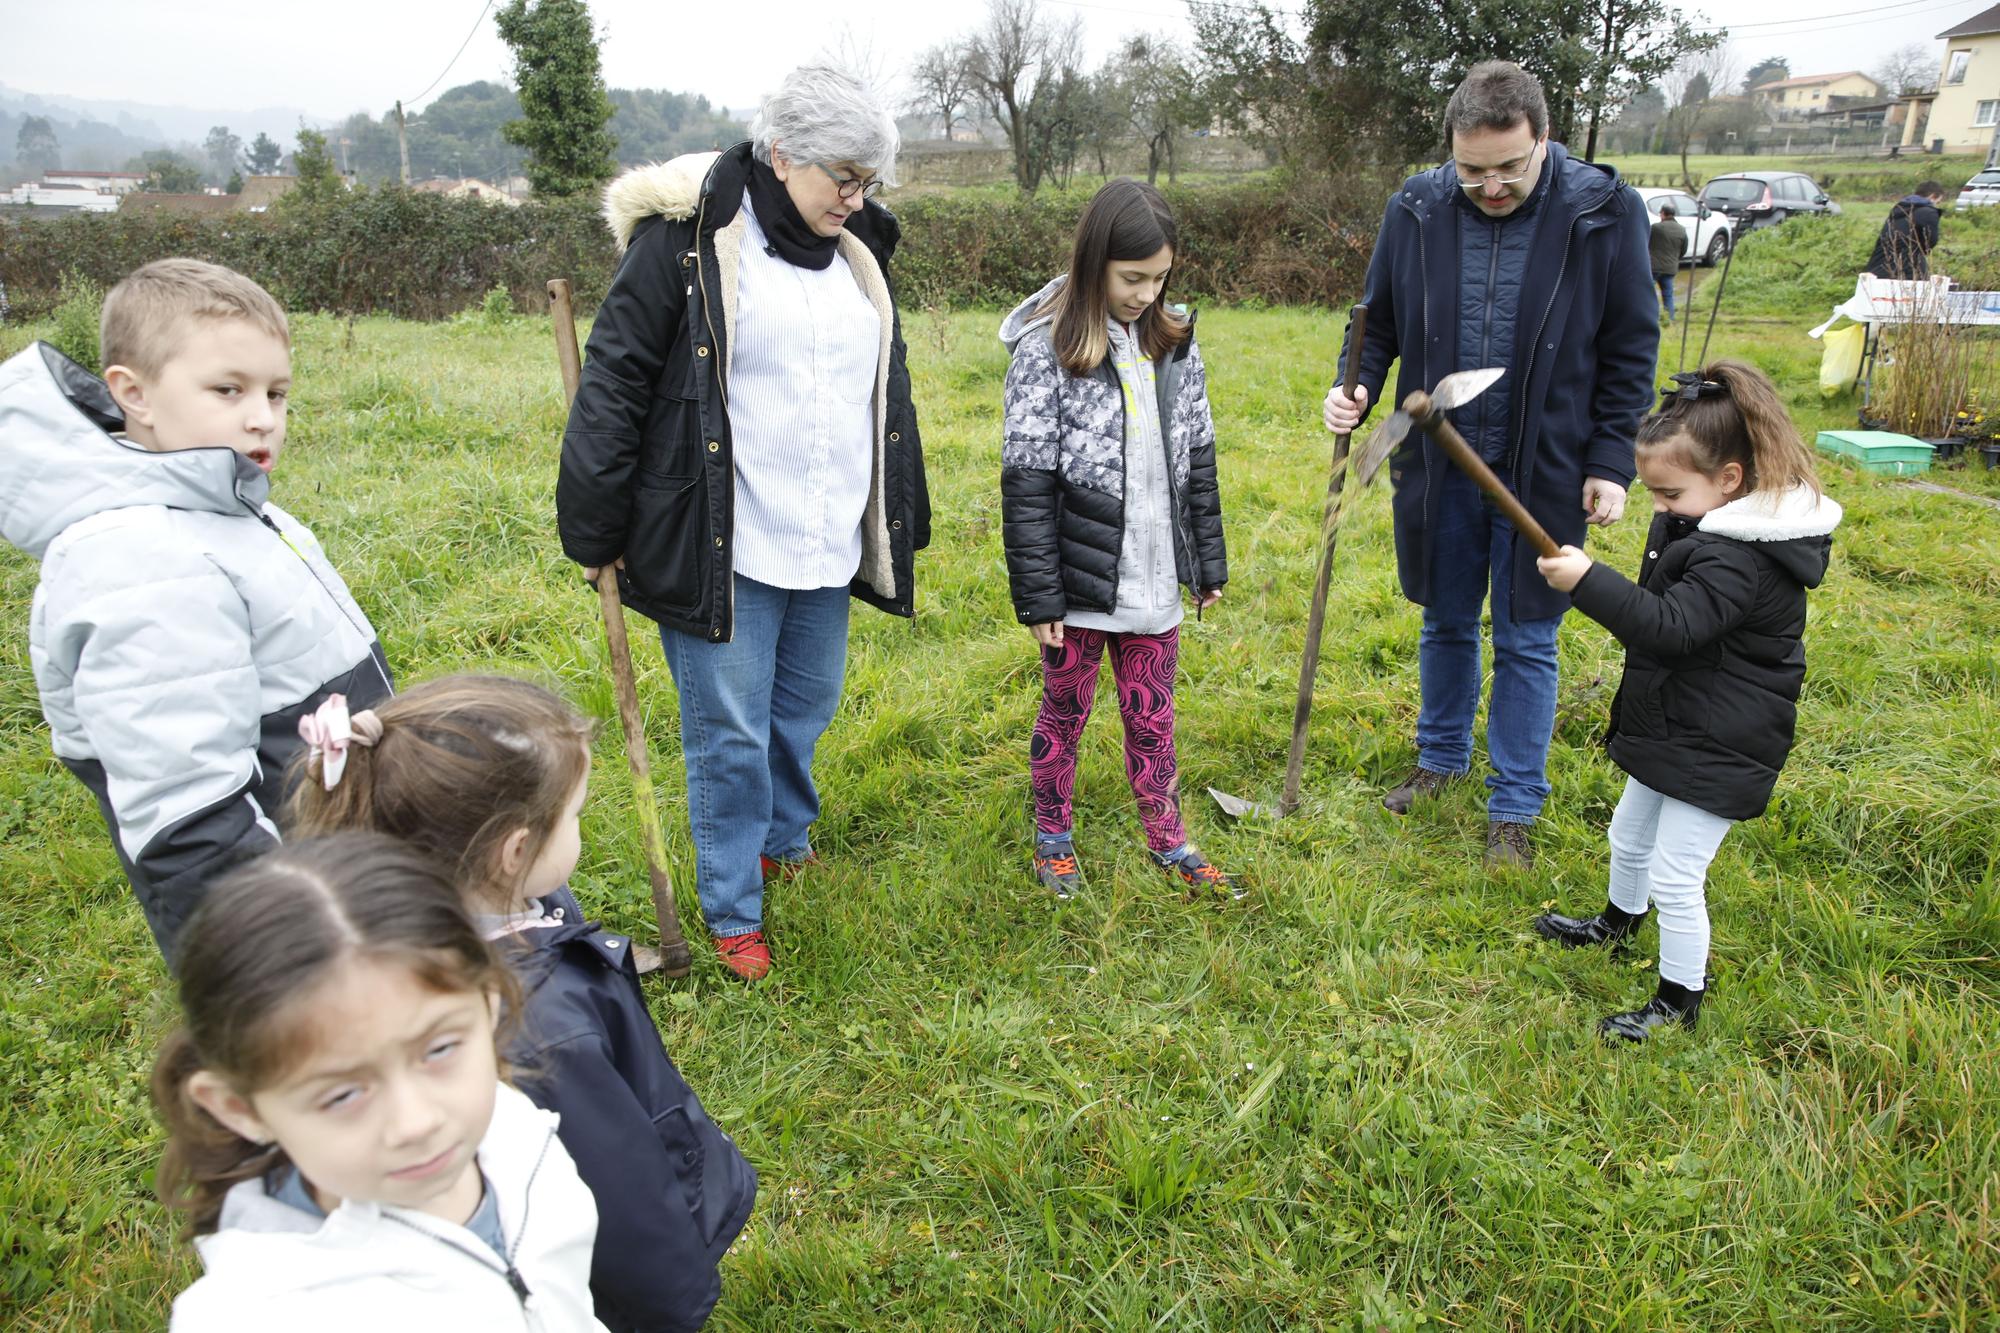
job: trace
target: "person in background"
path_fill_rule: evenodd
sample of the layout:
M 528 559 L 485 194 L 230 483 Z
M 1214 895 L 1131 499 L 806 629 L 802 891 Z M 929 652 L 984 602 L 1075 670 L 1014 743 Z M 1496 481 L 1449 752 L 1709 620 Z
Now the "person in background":
M 1939 241 L 1943 187 L 1931 179 L 1919 185 L 1914 193 L 1906 196 L 1893 205 L 1883 225 L 1867 267 L 1869 273 L 1882 279 L 1921 280 L 1929 277 L 1929 255 Z
M 1670 204 L 1663 204 L 1659 211 L 1659 219 L 1651 227 L 1649 245 L 1651 269 L 1660 294 L 1661 309 L 1666 322 L 1671 323 L 1675 315 L 1675 285 L 1682 257 L 1686 250 L 1687 232 L 1677 220 L 1677 210 Z

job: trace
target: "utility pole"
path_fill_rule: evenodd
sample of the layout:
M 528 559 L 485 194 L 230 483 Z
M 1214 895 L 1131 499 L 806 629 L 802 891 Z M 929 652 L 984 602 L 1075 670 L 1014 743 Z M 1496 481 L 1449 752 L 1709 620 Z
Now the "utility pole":
M 403 186 L 408 187 L 411 182 L 411 174 L 406 132 L 406 119 L 401 100 L 395 103 L 400 159 L 400 178 Z

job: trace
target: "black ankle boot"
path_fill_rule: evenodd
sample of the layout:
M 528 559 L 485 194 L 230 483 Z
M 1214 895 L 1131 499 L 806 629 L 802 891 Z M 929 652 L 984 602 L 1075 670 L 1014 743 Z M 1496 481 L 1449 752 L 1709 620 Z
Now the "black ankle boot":
M 1603 910 L 1593 917 L 1582 919 L 1571 918 L 1554 913 L 1546 913 L 1534 920 L 1534 928 L 1543 937 L 1569 948 L 1592 946 L 1623 947 L 1637 931 L 1647 913 L 1630 914 L 1608 901 Z
M 1705 990 L 1690 989 L 1662 978 L 1659 982 L 1656 995 L 1639 1010 L 1608 1016 L 1599 1023 L 1599 1035 L 1620 1037 L 1635 1042 L 1644 1040 L 1654 1028 L 1676 1023 L 1690 1030 L 1695 1028 Z

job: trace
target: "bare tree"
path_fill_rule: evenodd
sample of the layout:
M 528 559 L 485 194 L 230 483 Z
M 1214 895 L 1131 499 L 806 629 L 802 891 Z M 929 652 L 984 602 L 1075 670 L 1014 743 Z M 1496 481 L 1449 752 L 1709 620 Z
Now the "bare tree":
M 954 126 L 964 116 L 975 91 L 964 42 L 948 42 L 934 46 L 923 52 L 909 72 L 911 92 L 907 107 L 910 112 L 934 118 L 942 123 L 942 136 L 951 140 Z
M 1688 168 L 1689 147 L 1710 120 L 1712 104 L 1739 79 L 1736 57 L 1726 44 L 1686 54 L 1661 81 L 1661 88 L 1669 107 L 1662 123 L 1669 144 L 1680 157 L 1683 188 L 1691 193 L 1698 189 Z
M 1115 60 L 1125 69 L 1130 107 L 1130 123 L 1135 137 L 1146 146 L 1148 154 L 1148 182 L 1154 182 L 1163 163 L 1172 179 L 1176 169 L 1176 146 L 1182 132 L 1205 123 L 1206 113 L 1187 54 L 1173 42 L 1140 35 L 1129 38 Z
M 968 71 L 979 96 L 1008 139 L 1014 156 L 1017 184 L 1030 193 L 1038 186 L 1057 136 L 1054 119 L 1064 108 L 1062 70 L 1074 75 L 1081 46 L 1080 19 L 1058 26 L 1043 13 L 1037 0 L 989 0 L 984 23 L 967 39 Z
M 1885 55 L 1876 66 L 1872 74 L 1886 95 L 1895 96 L 1933 87 L 1938 70 L 1938 59 L 1934 51 L 1918 44 L 1907 44 Z

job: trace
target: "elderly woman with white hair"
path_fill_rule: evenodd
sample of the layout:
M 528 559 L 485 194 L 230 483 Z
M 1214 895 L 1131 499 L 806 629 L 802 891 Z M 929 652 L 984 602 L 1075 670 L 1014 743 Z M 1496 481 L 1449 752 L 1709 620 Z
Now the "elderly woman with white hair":
M 913 553 L 929 543 L 929 502 L 889 263 L 900 233 L 895 217 L 872 198 L 892 177 L 899 138 L 891 114 L 849 74 L 813 65 L 789 73 L 752 125 L 753 142 L 629 171 L 607 187 L 604 209 L 623 256 L 588 340 L 586 362 L 563 442 L 557 499 L 562 547 L 589 575 L 616 565 L 627 604 L 656 620 L 679 697 L 699 898 L 722 965 L 747 980 L 765 976 L 772 962 L 763 921 L 763 887 L 816 863 L 807 836 L 820 808 L 811 761 L 842 693 L 850 596 L 901 616 L 913 615 Z

